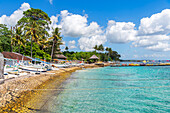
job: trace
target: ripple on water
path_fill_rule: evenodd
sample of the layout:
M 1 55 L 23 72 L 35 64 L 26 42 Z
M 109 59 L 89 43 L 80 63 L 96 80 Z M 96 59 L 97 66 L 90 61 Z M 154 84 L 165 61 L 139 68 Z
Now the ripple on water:
M 56 95 L 49 101 L 47 105 L 50 106 L 47 111 L 64 113 L 67 112 L 97 112 L 95 113 L 102 112 L 119 112 L 124 113 L 139 112 L 147 112 L 152 113 L 159 112 L 163 113 L 165 112 L 169 112 L 170 104 L 169 97 L 170 99 L 170 91 L 168 86 L 170 86 L 170 76 L 169 67 L 156 67 L 120 67 L 114 68 L 108 67 L 92 69 L 80 71 L 75 72 L 63 85 L 64 90 L 58 95 Z

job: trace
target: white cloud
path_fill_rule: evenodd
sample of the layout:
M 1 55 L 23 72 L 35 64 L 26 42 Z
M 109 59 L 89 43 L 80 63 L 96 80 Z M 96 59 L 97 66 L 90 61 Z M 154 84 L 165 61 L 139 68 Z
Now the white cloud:
M 5 15 L 2 15 L 0 18 L 0 24 L 6 24 L 9 28 L 10 26 L 14 26 L 18 23 L 16 22 L 23 17 L 23 11 L 25 11 L 29 9 L 30 9 L 30 5 L 27 3 L 23 3 L 19 9 L 13 12 L 14 13 L 9 16 Z
M 76 48 L 75 44 L 76 44 L 75 40 L 71 40 L 73 41 L 69 41 L 68 45 L 69 49 L 73 49 Z
M 87 37 L 103 33 L 103 31 L 102 31 L 100 26 L 95 22 L 91 22 L 89 26 L 87 20 L 88 16 L 87 15 L 83 16 L 76 14 L 69 13 L 67 10 L 63 10 L 65 11 L 61 11 L 61 20 L 60 25 L 62 28 L 62 34 L 67 37 Z
M 106 36 L 109 42 L 112 43 L 125 43 L 136 40 L 136 35 L 135 24 L 134 24 L 131 22 L 116 22 L 112 20 L 110 20 L 109 22 L 108 20 L 108 25 L 106 29 Z
M 151 54 L 145 54 L 139 57 L 144 58 L 158 58 L 167 57 L 167 55 L 158 53 L 155 53 Z
M 61 51 L 65 51 L 65 46 L 66 48 L 65 41 L 62 41 L 63 44 L 61 45 L 60 46 Z
M 170 51 L 170 47 L 169 43 L 163 42 L 165 43 L 161 42 L 158 42 L 158 44 L 151 46 L 146 47 L 146 49 L 157 51 Z
M 138 58 L 140 56 L 138 55 L 133 55 L 134 58 Z
M 125 43 L 132 42 L 133 47 L 141 47 L 149 50 L 156 51 L 170 51 L 170 35 L 169 37 L 170 31 L 170 9 L 166 9 L 161 12 L 156 14 L 154 14 L 150 17 L 141 18 L 140 25 L 137 31 L 135 28 L 135 24 L 131 22 L 116 22 L 112 20 L 108 21 L 108 25 L 106 29 L 102 29 L 102 27 L 96 22 L 88 22 L 88 17 L 87 15 L 83 15 L 75 14 L 70 13 L 66 10 L 61 11 L 60 14 L 56 14 L 56 16 L 50 16 L 52 23 L 50 26 L 51 30 L 49 31 L 51 35 L 52 29 L 53 29 L 57 27 L 62 28 L 61 32 L 63 36 L 68 38 L 70 37 L 74 37 L 81 38 L 78 40 L 78 44 L 81 50 L 87 50 L 85 51 L 93 50 L 93 46 L 103 44 L 107 41 L 111 43 Z M 11 15 L 7 16 L 8 15 L 2 15 L 0 18 L 0 24 L 6 24 L 8 27 L 16 25 L 18 20 L 23 17 L 23 11 L 30 9 L 30 5 L 27 3 L 23 3 L 19 9 L 15 11 Z M 75 44 L 71 44 L 75 42 L 73 41 L 69 41 L 70 45 L 70 48 L 75 48 Z M 52 5 L 53 0 L 49 0 L 49 1 Z
M 139 39 L 134 42 L 133 43 L 134 46 L 137 47 L 146 47 L 156 45 L 159 43 L 157 42 L 168 42 L 166 41 L 170 40 L 170 37 L 165 35 L 151 35 L 147 36 L 148 35 L 144 36 L 140 36 L 137 38 Z
M 83 37 L 78 40 L 79 44 L 79 46 L 81 50 L 90 51 L 95 50 L 92 48 L 96 45 L 104 44 L 107 40 L 106 39 L 105 35 L 94 35 L 96 36 L 88 37 Z
M 63 10 L 60 15 L 61 19 L 61 22 L 58 24 L 61 26 L 62 30 L 61 29 L 62 35 L 64 35 L 66 37 L 75 37 L 80 38 L 78 42 L 79 44 L 80 49 L 83 50 L 87 51 L 92 50 L 95 45 L 104 44 L 106 41 L 106 39 L 104 35 L 103 36 L 104 31 L 102 31 L 101 27 L 95 22 L 91 22 L 89 25 L 87 20 L 88 16 L 86 15 L 83 16 L 81 15 L 69 13 L 67 10 Z M 73 46 L 74 41 L 70 41 L 69 44 L 69 48 L 74 48 L 77 46 Z
M 150 17 L 142 18 L 141 20 L 138 32 L 138 40 L 132 43 L 136 47 L 145 47 L 143 48 L 155 51 L 170 51 L 170 35 L 169 37 L 170 29 L 170 9 L 165 9 L 160 13 L 154 14 L 149 18 Z
M 59 20 L 57 19 L 59 19 L 59 15 L 55 15 L 57 16 L 52 16 L 50 17 L 51 21 L 51 24 L 48 26 L 50 27 L 49 34 L 53 34 L 52 33 L 56 27 L 61 28 L 60 24 L 59 26 L 58 24 Z
M 150 17 L 143 18 L 141 19 L 139 29 L 139 35 L 154 35 L 169 34 L 170 32 L 170 9 L 166 9 L 164 10 L 160 13 L 154 14 L 149 18 Z
M 50 4 L 53 4 L 53 0 L 49 0 Z

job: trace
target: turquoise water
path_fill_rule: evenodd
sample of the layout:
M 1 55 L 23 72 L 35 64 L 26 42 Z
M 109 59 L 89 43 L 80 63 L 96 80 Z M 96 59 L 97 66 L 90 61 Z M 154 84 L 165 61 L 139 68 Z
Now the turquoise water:
M 149 113 L 163 113 L 170 112 L 170 67 L 166 66 L 158 67 L 108 67 L 92 69 L 81 70 L 74 73 L 72 75 L 65 83 L 65 84 L 61 87 L 65 89 L 58 94 L 53 95 L 51 101 L 48 102 L 48 111 L 56 113 L 78 112 L 79 113 L 89 113 L 93 112 L 98 113 L 111 113 L 115 112 L 126 113 L 131 112 L 136 113 L 140 113 L 144 112 Z

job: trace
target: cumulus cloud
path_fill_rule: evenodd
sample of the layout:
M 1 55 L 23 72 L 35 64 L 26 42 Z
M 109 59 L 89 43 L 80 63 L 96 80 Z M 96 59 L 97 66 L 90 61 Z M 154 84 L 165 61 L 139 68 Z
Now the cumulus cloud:
M 106 36 L 104 35 L 94 35 L 96 36 L 88 37 L 83 37 L 78 40 L 79 44 L 79 46 L 81 50 L 90 51 L 95 50 L 92 48 L 96 45 L 104 44 L 106 41 Z
M 149 54 L 137 55 L 133 55 L 134 58 L 141 59 L 149 59 L 158 58 L 169 57 L 169 55 L 167 55 L 159 53 L 152 53 L 154 54 Z
M 170 9 L 166 9 L 164 10 L 160 13 L 154 14 L 149 18 L 150 17 L 143 18 L 141 19 L 139 29 L 139 35 L 154 35 L 169 34 L 170 32 Z
M 65 51 L 66 44 L 65 46 L 66 42 L 64 41 L 61 42 L 64 44 L 60 45 L 60 47 L 61 51 Z
M 72 37 L 79 38 L 78 43 L 79 46 L 81 50 L 89 51 L 92 50 L 95 45 L 105 44 L 106 40 L 107 41 L 111 43 L 125 43 L 132 42 L 133 47 L 141 47 L 149 50 L 158 51 L 170 51 L 170 35 L 169 37 L 170 31 L 170 9 L 166 9 L 161 12 L 156 14 L 151 15 L 151 17 L 146 17 L 141 19 L 140 21 L 140 25 L 137 30 L 135 27 L 135 24 L 131 22 L 117 22 L 113 20 L 108 21 L 107 29 L 103 29 L 97 22 L 88 22 L 88 17 L 87 15 L 83 15 L 75 14 L 71 13 L 66 10 L 61 11 L 60 14 L 55 15 L 50 17 L 52 22 L 50 26 L 51 30 L 49 31 L 50 35 L 52 31 L 57 27 L 62 28 L 61 32 L 63 36 L 67 38 Z M 8 15 L 2 15 L 0 18 L 0 24 L 6 24 L 8 27 L 16 25 L 18 20 L 23 17 L 23 11 L 30 9 L 30 5 L 27 3 L 23 3 L 19 9 L 15 11 L 11 15 L 7 16 Z M 74 40 L 69 41 L 70 47 L 68 48 L 75 48 L 76 46 L 75 47 L 76 42 Z M 49 1 L 52 5 L 53 0 L 49 0 Z
M 73 41 L 69 41 L 68 45 L 69 49 L 73 49 L 76 48 L 75 44 L 76 44 L 75 40 L 71 40 Z
M 108 21 L 108 25 L 106 29 L 107 30 L 102 30 L 100 26 L 95 22 L 92 22 L 88 24 L 88 17 L 87 15 L 81 16 L 83 15 L 74 14 L 70 13 L 66 10 L 61 11 L 60 15 L 54 16 L 51 17 L 52 23 L 52 28 L 59 27 L 63 29 L 61 31 L 64 37 L 76 37 L 80 38 L 78 42 L 81 50 L 85 50 L 87 51 L 92 50 L 95 45 L 103 44 L 107 41 L 111 43 L 125 43 L 132 42 L 133 46 L 136 47 L 142 47 L 149 50 L 160 51 L 169 51 L 169 38 L 168 34 L 170 33 L 169 27 L 170 29 L 170 22 L 165 22 L 170 19 L 170 10 L 166 9 L 161 12 L 162 13 L 155 14 L 150 17 L 144 18 L 141 19 L 141 22 L 138 30 L 135 29 L 135 24 L 131 22 L 116 22 L 112 20 Z M 62 18 L 60 22 L 58 22 L 58 18 Z
M 139 36 L 138 39 L 139 40 L 137 40 L 133 43 L 135 47 L 146 47 L 156 45 L 159 43 L 157 42 L 168 42 L 166 41 L 170 40 L 170 37 L 166 35 L 151 35 L 147 36 L 148 35 L 144 36 Z
M 14 26 L 18 23 L 16 22 L 23 17 L 23 11 L 25 11 L 29 9 L 30 9 L 30 5 L 27 3 L 23 3 L 19 9 L 13 12 L 14 13 L 9 16 L 5 15 L 2 15 L 0 18 L 0 24 L 6 24 L 9 28 L 10 26 Z
M 164 43 L 162 42 L 158 42 L 158 44 L 151 46 L 146 47 L 146 49 L 148 49 L 156 51 L 170 51 L 170 44 L 165 42 Z
M 169 23 L 170 17 L 170 9 L 165 9 L 160 13 L 154 14 L 149 18 L 150 17 L 142 18 L 141 20 L 138 32 L 138 40 L 132 43 L 136 47 L 144 47 L 146 49 L 157 51 L 170 51 L 170 35 L 169 37 L 170 29 L 170 21 Z
M 69 13 L 67 10 L 63 10 L 65 11 L 61 11 L 61 20 L 60 25 L 62 28 L 62 34 L 67 37 L 88 37 L 99 34 L 103 33 L 103 32 L 100 26 L 95 22 L 91 22 L 89 26 L 87 20 L 88 16 L 87 15 L 83 16 L 76 14 Z
M 110 20 L 109 22 L 108 20 L 108 25 L 106 29 L 106 36 L 109 42 L 112 43 L 125 43 L 136 40 L 137 36 L 136 38 L 136 33 L 137 31 L 135 29 L 135 24 L 134 24 L 131 22 L 116 22 L 112 20 Z
M 52 16 L 50 17 L 51 21 L 51 24 L 48 26 L 50 27 L 49 34 L 51 35 L 54 30 L 56 27 L 60 28 L 62 27 L 58 24 L 59 20 L 57 19 L 59 19 L 59 15 L 55 15 L 57 16 Z
M 83 16 L 81 15 L 69 13 L 67 10 L 64 10 L 60 12 L 61 21 L 59 25 L 61 26 L 62 30 L 61 29 L 62 35 L 64 35 L 66 37 L 70 37 L 81 38 L 78 40 L 78 44 L 81 50 L 90 51 L 88 50 L 93 50 L 93 48 L 95 45 L 104 44 L 106 42 L 106 38 L 103 34 L 104 32 L 101 27 L 96 23 L 98 22 L 92 22 L 88 24 L 88 19 L 87 21 L 88 16 L 86 15 Z M 74 41 L 70 41 L 69 44 L 70 47 L 68 48 L 74 48 L 77 47 L 72 45 L 76 42 Z

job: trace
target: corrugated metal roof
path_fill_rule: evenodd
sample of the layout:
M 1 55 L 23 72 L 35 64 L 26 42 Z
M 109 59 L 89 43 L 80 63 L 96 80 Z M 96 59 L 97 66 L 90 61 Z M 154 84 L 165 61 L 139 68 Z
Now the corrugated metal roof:
M 4 54 L 4 58 L 12 59 L 21 60 L 22 60 L 23 57 L 23 60 L 27 60 L 29 61 L 33 60 L 29 58 L 22 55 L 18 53 L 12 52 L 2 52 L 3 56 Z

